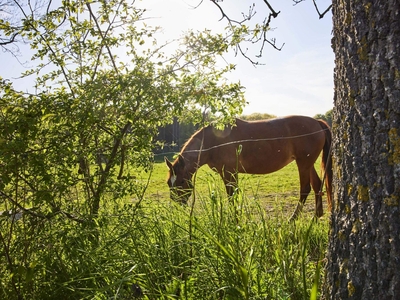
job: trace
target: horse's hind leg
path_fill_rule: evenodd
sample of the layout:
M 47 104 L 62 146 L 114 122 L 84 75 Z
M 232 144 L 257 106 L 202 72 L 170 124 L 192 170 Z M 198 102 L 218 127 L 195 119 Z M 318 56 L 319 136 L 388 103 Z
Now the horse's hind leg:
M 297 205 L 295 210 L 292 215 L 290 219 L 290 221 L 292 221 L 296 220 L 298 216 L 301 212 L 304 204 L 307 198 L 307 197 L 311 190 L 310 179 L 310 170 L 309 168 L 305 169 L 302 169 L 298 162 L 297 164 L 298 164 L 300 180 L 300 199 Z
M 320 218 L 323 214 L 322 196 L 320 192 L 321 192 L 321 187 L 322 183 L 314 167 L 312 167 L 310 171 L 311 185 L 315 194 L 315 208 L 316 216 Z

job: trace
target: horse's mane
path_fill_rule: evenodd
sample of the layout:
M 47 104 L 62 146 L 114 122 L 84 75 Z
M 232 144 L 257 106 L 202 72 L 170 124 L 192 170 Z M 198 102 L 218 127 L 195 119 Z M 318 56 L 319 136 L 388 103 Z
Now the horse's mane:
M 189 145 L 193 142 L 195 138 L 199 135 L 207 128 L 211 126 L 212 125 L 208 125 L 210 126 L 202 127 L 199 129 L 193 134 L 189 138 L 184 144 L 181 149 L 180 154 L 182 154 L 188 146 Z
M 186 149 L 186 148 L 194 142 L 195 142 L 195 139 L 202 140 L 203 140 L 203 137 L 206 137 L 206 133 L 204 133 L 205 130 L 209 130 L 214 127 L 214 123 L 211 123 L 210 125 L 202 127 L 199 129 L 194 133 L 192 135 L 184 144 L 180 152 L 181 155 Z M 237 122 L 247 122 L 247 121 L 235 118 L 237 119 L 235 121 L 237 125 Z M 211 133 L 212 135 L 212 130 Z

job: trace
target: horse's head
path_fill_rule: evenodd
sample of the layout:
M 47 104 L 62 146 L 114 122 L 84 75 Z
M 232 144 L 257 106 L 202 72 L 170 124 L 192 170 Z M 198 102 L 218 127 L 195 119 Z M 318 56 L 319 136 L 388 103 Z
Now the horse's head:
M 169 169 L 168 177 L 167 182 L 170 188 L 170 196 L 172 200 L 179 202 L 183 204 L 187 204 L 187 202 L 191 194 L 193 186 L 191 180 L 191 174 L 186 168 L 184 159 L 180 154 L 177 159 L 172 163 L 165 156 L 165 161 Z

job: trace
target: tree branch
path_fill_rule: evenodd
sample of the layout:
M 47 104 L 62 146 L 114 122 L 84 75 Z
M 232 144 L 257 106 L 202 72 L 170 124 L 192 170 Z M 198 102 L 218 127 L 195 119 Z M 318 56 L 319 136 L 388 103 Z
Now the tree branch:
M 21 33 L 17 32 L 15 33 L 14 33 L 10 39 L 8 41 L 0 42 L 0 46 L 3 46 L 14 43 L 15 42 L 15 38 Z
M 123 128 L 120 132 L 119 136 L 115 138 L 115 140 L 110 156 L 103 173 L 102 173 L 96 190 L 93 196 L 93 203 L 91 209 L 91 215 L 95 217 L 98 213 L 100 206 L 100 199 L 102 195 L 106 185 L 106 181 L 110 173 L 111 168 L 115 165 L 115 159 L 119 148 L 125 135 L 131 127 L 131 122 L 127 122 Z
M 281 11 L 275 12 L 275 11 L 272 7 L 267 0 L 264 0 L 264 2 L 268 7 L 271 12 L 271 13 L 274 18 L 278 17 L 278 15 L 280 12 Z
M 322 19 L 325 15 L 325 14 L 331 10 L 332 6 L 332 4 L 328 6 L 324 12 L 322 13 L 320 13 L 318 6 L 316 2 L 316 0 L 313 0 L 313 3 L 316 10 L 319 16 L 319 19 Z M 295 5 L 296 5 L 306 0 L 293 0 L 294 4 Z
M 313 0 L 314 6 L 316 10 L 319 15 L 319 19 L 322 19 L 325 15 L 325 14 L 331 10 L 332 6 L 332 4 L 330 4 L 326 10 L 321 14 L 316 3 L 316 0 Z
M 272 18 L 277 18 L 281 11 L 276 11 L 272 6 L 267 0 L 262 0 L 268 8 L 270 12 L 268 16 L 260 27 L 249 31 L 251 32 L 247 34 L 248 37 L 242 41 L 249 42 L 255 44 L 260 42 L 261 44 L 259 55 L 255 55 L 258 58 L 262 57 L 262 53 L 265 47 L 265 44 L 269 44 L 275 49 L 279 51 L 283 48 L 284 44 L 283 44 L 279 48 L 276 44 L 276 39 L 267 39 L 267 33 L 270 29 L 270 25 Z M 250 6 L 248 14 L 242 13 L 243 19 L 238 21 L 233 19 L 226 14 L 224 10 L 219 3 L 222 1 L 215 0 L 211 0 L 212 3 L 217 6 L 222 16 L 219 21 L 226 19 L 233 30 L 236 25 L 242 25 L 246 22 L 250 21 L 254 17 L 256 13 L 255 8 L 255 4 Z M 250 58 L 239 42 L 234 46 L 236 47 L 235 54 L 240 53 L 244 57 L 250 61 L 254 65 L 259 65 L 260 63 Z
M 0 190 L 0 195 L 8 200 L 24 214 L 30 215 L 37 218 L 50 220 L 52 218 L 58 214 L 61 214 L 72 220 L 82 224 L 86 223 L 86 221 L 67 212 L 63 211 L 59 208 L 54 206 L 52 206 L 53 210 L 51 213 L 45 214 L 40 213 L 35 211 L 36 208 L 26 208 L 20 204 L 10 196 Z M 14 215 L 14 216 L 19 212 L 12 213 L 4 212 L 0 215 Z
M 118 75 L 119 71 L 114 59 L 112 52 L 109 46 L 106 42 L 106 37 L 112 25 L 115 21 L 116 15 L 114 17 L 113 21 L 108 23 L 110 24 L 109 25 L 104 34 L 103 33 L 97 19 L 92 10 L 91 6 L 89 2 L 87 2 L 86 5 L 90 14 L 90 15 L 93 19 L 97 28 L 99 34 L 102 40 L 101 44 L 105 46 L 109 55 L 110 60 L 112 63 L 114 70 Z M 100 48 L 99 52 L 99 56 L 100 56 L 101 50 Z M 96 70 L 97 68 L 97 63 L 96 65 Z M 98 57 L 99 61 L 100 57 Z M 92 79 L 94 78 L 93 76 Z

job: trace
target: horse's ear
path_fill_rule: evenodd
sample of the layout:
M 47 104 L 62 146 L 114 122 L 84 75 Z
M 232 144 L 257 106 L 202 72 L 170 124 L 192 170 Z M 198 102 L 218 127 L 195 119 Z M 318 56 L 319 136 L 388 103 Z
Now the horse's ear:
M 174 168 L 172 167 L 172 163 L 170 162 L 166 156 L 165 155 L 164 159 L 169 169 L 170 169 Z

